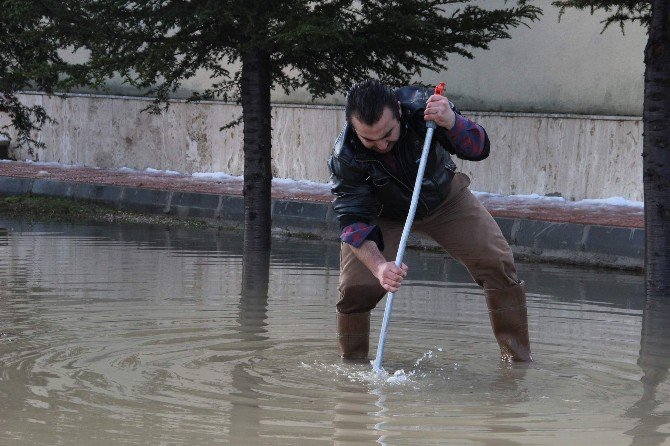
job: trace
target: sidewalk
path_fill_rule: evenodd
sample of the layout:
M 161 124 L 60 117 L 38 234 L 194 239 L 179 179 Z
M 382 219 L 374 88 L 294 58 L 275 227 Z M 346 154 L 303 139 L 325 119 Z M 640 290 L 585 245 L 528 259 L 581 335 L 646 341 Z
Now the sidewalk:
M 75 198 L 140 211 L 215 220 L 228 226 L 241 226 L 243 218 L 242 181 L 240 177 L 210 177 L 161 172 L 135 171 L 127 169 L 110 170 L 76 166 L 65 166 L 46 163 L 4 162 L 0 163 L 0 195 L 32 194 Z M 518 258 L 534 261 L 553 261 L 580 265 L 603 266 L 631 269 L 642 269 L 644 257 L 644 217 L 642 207 L 596 203 L 570 202 L 559 200 L 478 194 L 479 199 L 496 219 Z M 273 227 L 279 233 L 309 233 L 325 239 L 337 240 L 338 226 L 330 206 L 331 196 L 328 185 L 301 181 L 273 180 Z M 415 238 L 409 243 L 416 246 L 435 247 L 431 241 Z

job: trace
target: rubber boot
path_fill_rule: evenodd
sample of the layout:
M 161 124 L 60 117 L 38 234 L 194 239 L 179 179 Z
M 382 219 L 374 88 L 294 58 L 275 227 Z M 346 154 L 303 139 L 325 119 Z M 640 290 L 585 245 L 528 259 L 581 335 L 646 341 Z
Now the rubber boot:
M 501 350 L 501 359 L 510 362 L 528 362 L 532 361 L 529 339 L 525 289 L 525 285 L 523 280 L 516 285 L 502 289 L 484 289 L 492 328 Z
M 337 312 L 337 326 L 339 350 L 342 358 L 346 360 L 353 360 L 362 361 L 368 359 L 369 349 L 370 319 L 370 311 L 362 313 L 356 313 L 346 314 Z

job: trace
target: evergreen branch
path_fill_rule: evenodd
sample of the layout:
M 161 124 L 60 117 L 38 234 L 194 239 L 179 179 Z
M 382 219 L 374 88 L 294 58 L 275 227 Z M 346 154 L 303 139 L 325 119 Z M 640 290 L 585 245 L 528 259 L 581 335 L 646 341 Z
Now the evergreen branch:
M 572 8 L 583 10 L 588 9 L 592 16 L 597 10 L 601 10 L 610 15 L 599 22 L 604 25 L 601 32 L 602 34 L 611 24 L 618 24 L 623 34 L 625 34 L 625 22 L 637 22 L 648 29 L 651 23 L 651 2 L 648 0 L 554 0 L 551 4 L 559 8 L 559 22 L 567 9 Z

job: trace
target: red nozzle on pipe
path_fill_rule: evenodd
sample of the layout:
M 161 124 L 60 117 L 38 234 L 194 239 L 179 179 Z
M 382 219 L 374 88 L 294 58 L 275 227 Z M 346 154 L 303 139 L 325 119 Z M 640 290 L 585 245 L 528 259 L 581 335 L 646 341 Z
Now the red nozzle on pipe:
M 445 86 L 445 82 L 440 82 L 435 88 L 435 94 L 438 95 L 442 95 Z

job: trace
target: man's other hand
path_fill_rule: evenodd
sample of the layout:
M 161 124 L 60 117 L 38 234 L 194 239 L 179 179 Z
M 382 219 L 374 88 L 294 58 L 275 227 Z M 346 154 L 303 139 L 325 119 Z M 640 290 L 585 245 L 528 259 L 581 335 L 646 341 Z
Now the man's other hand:
M 454 127 L 456 118 L 454 112 L 451 108 L 447 97 L 440 95 L 433 95 L 428 99 L 424 114 L 424 118 L 426 121 L 433 120 L 438 126 L 443 127 L 449 130 Z
M 394 262 L 387 262 L 380 264 L 376 272 L 376 276 L 379 280 L 383 288 L 389 292 L 395 293 L 399 289 L 402 282 L 407 273 L 408 267 L 403 263 L 401 268 L 397 267 Z

